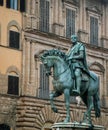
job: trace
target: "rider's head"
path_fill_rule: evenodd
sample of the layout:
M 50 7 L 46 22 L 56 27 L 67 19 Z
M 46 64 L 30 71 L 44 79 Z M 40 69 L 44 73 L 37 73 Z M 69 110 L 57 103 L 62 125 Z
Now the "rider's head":
M 78 39 L 77 35 L 71 35 L 71 39 L 72 43 L 76 43 L 78 40 Z

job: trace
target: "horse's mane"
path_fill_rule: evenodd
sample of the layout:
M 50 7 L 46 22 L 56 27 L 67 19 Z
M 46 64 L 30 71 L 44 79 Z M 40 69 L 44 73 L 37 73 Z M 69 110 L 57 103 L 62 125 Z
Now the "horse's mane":
M 53 49 L 45 51 L 43 55 L 44 57 L 51 56 L 58 56 L 63 59 L 66 60 L 66 56 L 65 53 L 57 49 Z

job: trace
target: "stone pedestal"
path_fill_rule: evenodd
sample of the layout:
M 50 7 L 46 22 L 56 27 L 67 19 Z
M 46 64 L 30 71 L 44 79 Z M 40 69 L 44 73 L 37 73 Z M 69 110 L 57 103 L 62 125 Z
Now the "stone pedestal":
M 56 123 L 52 126 L 52 130 L 105 130 L 105 129 L 103 126 L 95 125 L 93 127 L 92 129 L 89 124 L 81 123 L 76 123 L 78 122 L 70 123 L 72 122 L 68 123 L 62 123 L 64 122 L 60 123 Z

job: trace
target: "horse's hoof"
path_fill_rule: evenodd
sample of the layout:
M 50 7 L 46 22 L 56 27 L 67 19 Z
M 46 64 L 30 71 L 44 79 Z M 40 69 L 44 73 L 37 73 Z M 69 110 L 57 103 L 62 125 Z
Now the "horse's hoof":
M 66 118 L 64 121 L 64 123 L 68 123 L 69 122 Z
M 64 123 L 68 123 L 70 120 L 70 118 L 66 118 L 64 121 Z
M 80 123 L 83 124 L 93 125 L 92 124 L 92 122 L 87 120 L 88 119 L 84 120 Z

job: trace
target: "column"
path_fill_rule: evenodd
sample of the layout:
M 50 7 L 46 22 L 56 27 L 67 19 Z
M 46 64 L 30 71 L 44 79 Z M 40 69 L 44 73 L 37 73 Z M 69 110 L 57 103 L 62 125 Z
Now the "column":
M 22 78 L 23 76 L 22 83 L 22 87 L 23 85 L 22 90 L 22 95 L 28 94 L 27 93 L 27 88 L 29 85 L 29 81 L 30 67 L 30 41 L 26 39 L 23 44 L 23 53 L 22 66 L 22 70 L 23 68 L 22 73 Z
M 35 15 L 36 7 L 36 2 L 37 1 L 33 0 L 31 2 L 31 14 L 34 15 Z
M 58 11 L 59 6 L 58 8 L 59 4 L 58 6 L 59 1 L 57 0 L 56 1 L 55 3 L 54 1 L 54 11 L 53 9 L 54 13 L 54 23 L 58 23 L 58 16 L 59 18 Z
M 26 86 L 29 82 L 30 70 L 30 41 L 27 40 L 26 42 L 25 49 L 25 78 Z
M 107 96 L 107 80 L 106 82 L 107 78 L 106 75 L 107 77 L 107 72 L 106 71 L 104 72 L 104 76 L 103 81 L 104 79 L 103 84 L 103 92 L 104 96 Z M 107 62 L 104 58 L 104 62 L 103 60 L 105 71 L 106 69 L 107 71 Z
M 25 48 L 26 44 L 25 46 L 26 42 L 24 39 L 23 42 L 24 40 L 23 45 L 22 58 L 22 95 L 24 95 L 25 87 L 26 86 L 25 83 L 25 52 L 26 52 Z
M 102 17 L 101 30 L 101 35 L 99 36 L 105 36 L 105 12 L 106 14 L 105 9 L 105 7 L 102 3 L 102 13 L 103 13 Z
M 58 35 L 59 35 L 59 30 L 58 32 L 59 28 L 59 23 L 58 25 L 59 20 L 58 22 L 59 16 L 59 0 L 56 0 L 56 2 L 54 2 L 54 9 L 53 7 L 54 14 L 54 26 L 53 24 L 54 28 L 54 33 Z
M 82 9 L 83 8 L 83 5 L 82 2 L 83 0 L 80 0 L 80 8 L 79 8 L 79 11 L 80 13 L 79 13 L 79 18 L 80 20 L 79 20 L 79 29 L 82 30 L 82 20 L 83 20 L 83 17 L 84 16 L 82 12 L 83 9 Z M 83 16 L 82 15 L 83 15 Z
M 86 14 L 86 0 L 82 0 L 82 2 L 83 8 L 82 6 L 83 11 L 83 15 L 84 17 L 82 19 L 83 28 L 86 32 L 86 26 L 87 28 L 86 23 L 87 25 Z
M 36 8 L 35 6 L 36 10 L 35 8 L 36 12 L 35 11 L 36 14 L 36 28 L 39 29 L 39 22 L 40 14 L 38 13 L 40 13 L 39 0 L 36 0 Z
M 80 3 L 80 8 L 79 12 L 80 10 L 78 21 L 79 19 L 79 29 L 81 30 L 78 30 L 80 40 L 84 42 L 88 42 L 88 36 L 86 30 L 87 32 L 87 22 L 86 18 L 87 20 L 86 15 L 86 0 L 81 0 Z
M 31 0 L 25 0 L 27 1 L 26 4 L 26 10 L 27 14 L 30 14 L 30 4 Z
M 50 15 L 49 19 L 50 27 L 50 32 L 53 32 L 52 26 L 54 19 L 53 21 L 54 17 L 54 5 L 55 1 L 53 0 L 51 0 L 50 3 Z
M 108 9 L 108 4 L 106 4 L 106 37 L 108 37 L 108 13 L 107 15 Z
M 35 79 L 35 64 L 34 51 L 34 47 L 35 47 L 33 42 L 31 42 L 30 47 L 30 80 L 31 86 L 32 84 L 34 87 L 35 83 L 34 85 Z
M 63 27 L 64 29 L 63 22 L 63 16 L 62 3 L 63 5 L 62 0 L 59 0 L 59 35 L 62 36 L 63 36 Z

